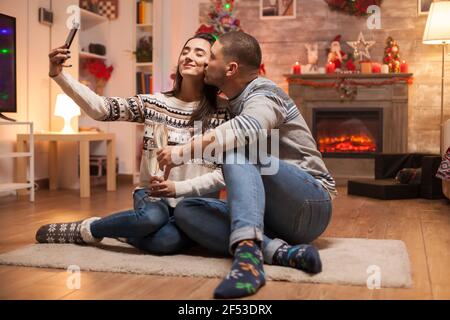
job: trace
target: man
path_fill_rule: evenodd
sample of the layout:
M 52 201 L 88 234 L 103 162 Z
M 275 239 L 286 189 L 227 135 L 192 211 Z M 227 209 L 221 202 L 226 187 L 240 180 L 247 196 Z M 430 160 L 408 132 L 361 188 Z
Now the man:
M 330 220 L 332 211 L 331 200 L 336 194 L 335 182 L 326 169 L 311 133 L 295 104 L 275 83 L 258 76 L 262 53 L 258 42 L 251 36 L 242 32 L 230 32 L 221 36 L 212 47 L 212 54 L 207 68 L 205 81 L 218 87 L 228 97 L 234 118 L 182 147 L 165 148 L 158 152 L 158 160 L 161 168 L 165 168 L 166 174 L 176 165 L 177 158 L 190 159 L 195 157 L 196 150 L 216 150 L 216 154 L 225 151 L 223 171 L 227 188 L 228 204 L 216 200 L 187 199 L 176 208 L 175 217 L 181 228 L 196 240 L 196 232 L 205 232 L 207 220 L 221 214 L 228 214 L 229 236 L 228 250 L 234 255 L 232 270 L 215 291 L 215 298 L 237 298 L 252 294 L 265 284 L 261 249 L 264 250 L 264 260 L 270 264 L 291 266 L 310 273 L 320 273 L 322 267 L 318 251 L 314 246 L 308 244 L 324 232 Z M 252 153 L 238 151 L 244 146 L 267 143 L 279 137 L 279 154 L 272 153 L 263 162 L 260 153 L 257 161 L 250 161 Z M 204 217 L 205 225 L 195 226 L 191 223 L 190 215 Z M 263 234 L 264 229 L 274 235 L 297 245 L 291 246 L 279 239 L 271 239 Z M 277 168 L 276 172 L 263 173 L 268 166 Z M 205 242 L 201 245 L 213 248 L 219 244 Z

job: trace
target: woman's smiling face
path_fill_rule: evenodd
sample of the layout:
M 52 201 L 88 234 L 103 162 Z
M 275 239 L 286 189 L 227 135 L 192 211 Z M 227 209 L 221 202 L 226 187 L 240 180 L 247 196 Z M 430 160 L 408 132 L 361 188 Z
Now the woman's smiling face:
M 204 77 L 205 69 L 210 57 L 211 50 L 211 46 L 209 42 L 203 39 L 192 39 L 186 44 L 181 53 L 179 58 L 178 65 L 179 71 L 183 77 L 189 76 L 193 76 L 195 77 L 199 76 Z

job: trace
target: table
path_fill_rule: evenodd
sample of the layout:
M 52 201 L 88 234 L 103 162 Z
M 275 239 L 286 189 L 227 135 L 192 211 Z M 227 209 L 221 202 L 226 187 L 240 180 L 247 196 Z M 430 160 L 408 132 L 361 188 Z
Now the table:
M 6 152 L 0 153 L 0 160 L 10 158 L 12 159 L 23 158 L 25 174 L 26 175 L 27 166 L 29 170 L 29 174 L 28 181 L 26 181 L 26 176 L 25 177 L 25 183 L 4 182 L 0 183 L 0 192 L 9 191 L 15 191 L 20 195 L 20 190 L 27 189 L 31 190 L 29 191 L 30 202 L 35 202 L 35 190 L 34 149 L 33 137 L 34 131 L 34 126 L 33 122 L 0 121 L 0 126 L 23 125 L 28 126 L 28 134 L 30 141 L 30 145 L 29 149 L 25 152 Z
M 47 133 L 34 133 L 34 142 L 43 141 L 48 141 L 50 145 L 49 148 L 49 184 L 50 190 L 58 190 L 58 165 L 57 156 L 58 142 L 79 142 L 80 160 L 79 164 L 80 180 L 80 198 L 90 198 L 90 184 L 89 143 L 92 141 L 106 141 L 107 145 L 107 191 L 116 191 L 116 145 L 115 134 L 111 133 L 84 132 L 76 133 L 69 133 L 49 132 Z M 15 170 L 16 182 L 22 182 L 26 181 L 26 163 L 21 159 L 17 159 Z M 23 152 L 26 150 L 29 136 L 24 134 L 17 134 L 17 152 Z

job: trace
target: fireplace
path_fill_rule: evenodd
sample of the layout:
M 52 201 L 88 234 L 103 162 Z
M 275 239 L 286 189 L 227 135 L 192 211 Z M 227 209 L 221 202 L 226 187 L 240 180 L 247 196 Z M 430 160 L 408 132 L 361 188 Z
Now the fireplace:
M 335 108 L 329 108 L 325 109 L 315 108 L 313 111 L 313 116 L 312 131 L 320 152 L 326 157 L 361 158 L 373 158 L 375 154 L 383 151 L 383 109 Z
M 326 166 L 339 185 L 346 185 L 347 180 L 361 178 L 373 178 L 375 170 L 374 155 L 378 153 L 407 153 L 408 133 L 408 84 L 405 78 L 410 78 L 412 74 L 302 74 L 300 75 L 286 75 L 289 86 L 289 94 L 294 100 L 313 135 L 323 156 Z M 351 87 L 355 93 L 352 97 L 344 97 L 338 87 L 342 81 L 346 81 L 347 86 Z M 365 85 L 354 85 L 357 83 Z

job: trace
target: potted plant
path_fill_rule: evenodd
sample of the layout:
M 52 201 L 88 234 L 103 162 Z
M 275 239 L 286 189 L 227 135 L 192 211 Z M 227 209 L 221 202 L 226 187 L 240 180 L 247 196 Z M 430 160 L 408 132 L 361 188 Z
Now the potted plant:
M 153 50 L 152 43 L 152 37 L 150 36 L 148 37 L 143 37 L 139 40 L 136 52 L 136 59 L 138 63 L 147 62 L 152 62 L 152 58 L 153 58 L 152 54 Z
M 110 78 L 114 68 L 111 64 L 111 66 L 107 67 L 103 60 L 93 59 L 86 63 L 85 67 L 90 74 L 95 77 L 94 89 L 97 94 L 102 95 L 104 94 L 104 89 L 107 82 Z

